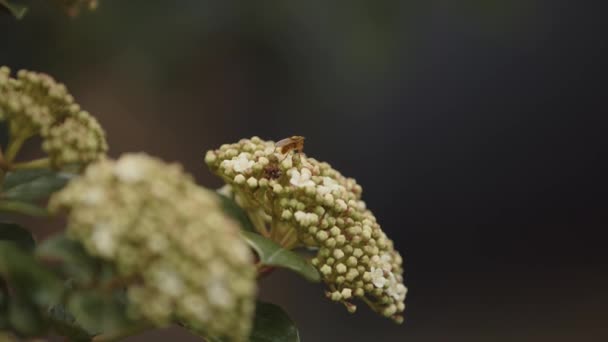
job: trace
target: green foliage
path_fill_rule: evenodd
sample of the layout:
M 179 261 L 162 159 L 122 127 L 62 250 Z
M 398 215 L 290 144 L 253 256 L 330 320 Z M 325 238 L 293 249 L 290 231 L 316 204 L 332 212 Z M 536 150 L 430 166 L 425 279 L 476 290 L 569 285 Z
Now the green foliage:
M 252 232 L 256 230 L 254 227 L 246 213 L 242 208 L 238 206 L 234 200 L 228 197 L 218 193 L 219 199 L 220 197 L 222 207 L 225 213 L 240 223 L 241 229 Z
M 9 327 L 18 334 L 24 336 L 36 336 L 44 333 L 48 329 L 40 308 L 36 307 L 27 297 L 14 295 L 16 296 L 11 296 L 8 306 L 7 316 Z
M 32 255 L 24 251 L 12 243 L 0 242 L 0 273 L 3 277 L 11 286 L 16 294 L 19 294 L 31 299 L 33 303 L 40 307 L 48 307 L 58 302 L 63 290 L 63 286 L 61 280 L 37 261 Z
M 29 231 L 22 227 L 16 224 L 12 223 L 0 222 L 0 241 L 9 242 L 9 241 L 14 243 L 22 248 L 29 250 L 33 250 L 35 246 L 35 241 L 33 237 Z
M 116 277 L 115 273 L 100 261 L 88 256 L 79 244 L 60 235 L 47 240 L 37 247 L 33 254 L 23 249 L 19 242 L 24 238 L 21 233 L 15 233 L 13 241 L 3 240 L 0 244 L 0 275 L 6 282 L 0 282 L 0 328 L 7 328 L 22 336 L 35 336 L 46 333 L 51 330 L 74 341 L 88 341 L 98 333 L 120 331 L 134 324 L 127 316 L 127 307 L 123 285 L 113 286 L 111 282 Z M 49 263 L 51 267 L 44 265 L 41 261 Z
M 47 318 L 54 329 L 58 334 L 69 337 L 71 341 L 89 341 L 94 335 L 86 330 L 77 322 L 75 317 L 62 305 L 57 305 L 52 307 L 48 311 L 48 316 Z
M 11 290 L 10 295 L 7 299 L 6 314 L 8 318 L 8 325 L 16 332 L 25 336 L 37 335 L 44 332 L 48 328 L 44 314 L 50 307 L 58 303 L 63 293 L 62 281 L 36 261 L 34 257 L 15 243 L 4 240 L 0 244 L 0 274 Z
M 46 208 L 40 207 L 39 205 L 32 203 L 17 201 L 12 201 L 0 200 L 0 212 L 15 213 L 25 215 L 27 216 L 40 217 L 48 216 L 49 214 Z
M 90 290 L 88 291 L 79 291 L 71 294 L 67 304 L 70 313 L 77 317 L 77 321 L 87 330 L 96 334 L 123 330 L 134 323 L 127 316 L 126 302 L 124 297 L 120 291 L 108 291 Z
M 47 169 L 34 169 L 30 170 L 18 170 L 7 173 L 2 189 L 2 199 L 29 202 L 45 198 L 64 187 L 67 183 L 74 175 L 67 173 L 54 171 Z
M 98 275 L 103 266 L 100 261 L 95 259 L 87 254 L 82 246 L 76 241 L 66 238 L 62 233 L 46 240 L 37 247 L 36 254 L 39 258 L 52 264 L 64 278 L 68 279 L 78 285 L 86 285 L 91 284 Z
M 256 307 L 256 311 L 253 330 L 250 336 L 250 342 L 299 342 L 300 340 L 298 331 L 294 323 L 283 309 L 276 305 L 258 301 Z
M 16 213 L 32 216 L 48 216 L 48 211 L 44 208 L 40 207 L 37 202 L 47 197 L 64 187 L 67 183 L 74 175 L 69 173 L 52 171 L 47 169 L 34 169 L 32 170 L 19 170 L 8 172 L 2 185 L 2 191 L 0 194 L 0 211 Z
M 260 260 L 260 264 L 267 266 L 279 267 L 291 270 L 301 275 L 310 281 L 315 282 L 320 282 L 320 275 L 316 269 L 305 259 L 297 253 L 283 248 L 274 242 L 256 233 L 246 231 L 242 231 L 241 234 L 246 241 L 256 252 Z
M 54 307 L 55 313 L 53 317 L 57 330 L 61 329 L 69 336 L 90 336 L 104 332 L 121 330 L 133 323 L 127 316 L 127 305 L 123 287 L 114 270 L 110 265 L 88 255 L 80 244 L 74 240 L 69 239 L 61 233 L 44 241 L 36 250 L 36 257 L 52 265 L 54 270 L 67 280 L 65 285 L 68 291 L 62 306 Z

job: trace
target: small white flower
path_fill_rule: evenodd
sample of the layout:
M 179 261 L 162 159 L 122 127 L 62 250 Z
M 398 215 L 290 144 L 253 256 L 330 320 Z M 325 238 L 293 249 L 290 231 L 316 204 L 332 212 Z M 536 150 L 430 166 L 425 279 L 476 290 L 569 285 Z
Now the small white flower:
M 87 205 L 93 206 L 98 204 L 104 200 L 105 198 L 105 192 L 103 188 L 97 187 L 93 187 L 82 193 L 82 201 Z
M 233 162 L 232 167 L 235 172 L 240 173 L 246 172 L 250 170 L 251 168 L 255 163 L 254 161 L 249 159 L 249 154 L 245 153 L 240 153 L 237 158 L 233 160 Z
M 405 298 L 407 292 L 407 288 L 402 284 L 398 282 L 397 281 L 394 275 L 391 273 L 389 276 L 389 285 L 386 291 L 386 293 L 398 301 L 403 301 Z
M 391 260 L 392 262 L 392 258 L 389 253 L 385 253 L 380 256 L 378 263 L 379 268 L 387 272 L 391 272 L 392 270 L 392 265 Z
M 301 174 L 298 170 L 292 170 L 291 172 L 291 176 L 290 183 L 296 187 L 300 187 L 315 186 L 315 184 L 311 179 L 311 175 L 312 177 L 310 170 L 306 168 L 302 168 Z
M 372 282 L 377 288 L 381 288 L 385 286 L 385 285 L 388 281 L 388 279 L 386 279 L 384 275 L 384 271 L 382 269 L 374 267 L 371 267 L 371 276 Z
M 327 187 L 322 185 L 318 185 L 320 186 L 317 186 L 317 191 L 319 194 L 324 196 L 325 195 L 329 194 L 332 191 Z
M 337 183 L 336 181 L 329 177 L 323 177 L 323 185 L 321 185 L 317 186 L 317 192 L 322 195 L 325 195 L 330 193 L 339 191 L 344 190 L 344 187 Z
M 94 245 L 97 250 L 102 256 L 109 257 L 113 256 L 116 246 L 113 235 L 108 225 L 104 224 L 97 224 L 92 233 L 92 241 Z
M 166 294 L 172 297 L 177 297 L 183 293 L 184 287 L 182 279 L 174 272 L 170 270 L 166 269 L 162 269 L 155 272 L 156 282 L 159 288 Z

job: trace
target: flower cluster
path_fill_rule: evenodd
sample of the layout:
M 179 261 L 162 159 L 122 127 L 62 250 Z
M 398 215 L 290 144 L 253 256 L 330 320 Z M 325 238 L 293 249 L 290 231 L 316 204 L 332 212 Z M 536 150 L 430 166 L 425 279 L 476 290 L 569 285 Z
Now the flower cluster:
M 393 249 L 393 243 L 381 229 L 374 216 L 361 199 L 362 188 L 351 178 L 346 178 L 328 164 L 307 157 L 302 153 L 290 151 L 284 154 L 270 141 L 264 141 L 256 137 L 233 144 L 225 144 L 218 149 L 207 152 L 205 160 L 209 167 L 229 185 L 237 203 L 247 211 L 252 222 L 261 233 L 289 248 L 299 245 L 318 248 L 318 253 L 312 262 L 320 272 L 329 289 L 327 295 L 333 300 L 343 302 L 349 311 L 354 312 L 357 307 L 349 301 L 353 298 L 360 298 L 376 311 L 398 322 L 403 321 L 404 302 L 407 290 L 403 283 L 402 257 Z
M 103 159 L 89 166 L 83 176 L 70 182 L 67 187 L 52 197 L 49 206 L 52 211 L 68 209 L 68 235 L 82 242 L 89 253 L 115 264 L 120 275 L 128 284 L 128 296 L 134 313 L 160 325 L 168 324 L 174 316 L 188 326 L 231 341 L 246 341 L 249 334 L 254 307 L 255 288 L 255 270 L 250 249 L 240 237 L 237 224 L 224 215 L 216 194 L 195 185 L 190 176 L 184 173 L 179 165 L 169 164 L 143 154 L 128 154 L 115 161 Z
M 27 139 L 35 135 L 39 135 L 43 138 L 42 148 L 48 155 L 52 166 L 58 168 L 71 164 L 86 164 L 97 159 L 104 154 L 108 148 L 104 132 L 97 120 L 87 112 L 82 110 L 69 93 L 64 85 L 56 82 L 53 78 L 45 74 L 22 70 L 18 72 L 16 78 L 10 77 L 10 70 L 6 67 L 0 67 L 0 121 L 8 121 L 13 142 L 19 146 Z

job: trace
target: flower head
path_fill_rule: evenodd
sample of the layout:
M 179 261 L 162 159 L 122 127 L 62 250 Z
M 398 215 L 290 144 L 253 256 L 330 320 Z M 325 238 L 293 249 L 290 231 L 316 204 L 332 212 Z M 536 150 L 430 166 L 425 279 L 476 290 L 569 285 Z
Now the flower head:
M 185 174 L 178 165 L 170 165 L 143 154 L 128 154 L 115 161 L 104 159 L 90 165 L 82 176 L 70 182 L 67 187 L 52 197 L 49 207 L 54 211 L 68 209 L 68 235 L 82 242 L 89 253 L 114 264 L 121 278 L 137 280 L 128 284 L 128 295 L 133 313 L 161 325 L 169 324 L 174 316 L 191 326 L 232 341 L 246 341 L 254 308 L 255 276 L 251 252 L 244 241 L 239 237 L 237 225 L 223 214 L 218 198 L 213 192 L 196 186 L 189 175 Z
M 205 160 L 209 167 L 227 183 L 236 202 L 244 208 L 260 231 L 278 229 L 270 234 L 285 247 L 290 248 L 300 245 L 315 248 L 318 252 L 312 263 L 317 267 L 329 289 L 328 298 L 344 303 L 350 312 L 354 312 L 356 307 L 350 301 L 354 298 L 361 298 L 376 311 L 399 322 L 403 320 L 404 303 L 406 288 L 403 284 L 402 258 L 393 247 L 393 243 L 382 230 L 375 217 L 361 199 L 362 189 L 354 179 L 345 177 L 328 164 L 308 157 L 302 153 L 290 152 L 283 154 L 272 141 L 264 141 L 256 137 L 233 144 L 226 144 L 215 150 L 208 151 Z M 247 166 L 247 176 L 236 174 L 233 165 L 236 160 Z
M 108 148 L 104 132 L 97 120 L 87 112 L 82 110 L 64 85 L 57 82 L 49 75 L 23 70 L 18 71 L 16 78 L 10 77 L 10 70 L 6 67 L 0 67 L 0 121 L 8 121 L 12 137 L 24 140 L 36 135 L 42 136 L 42 148 L 49 156 L 51 165 L 57 168 L 70 164 L 87 164 L 104 155 Z

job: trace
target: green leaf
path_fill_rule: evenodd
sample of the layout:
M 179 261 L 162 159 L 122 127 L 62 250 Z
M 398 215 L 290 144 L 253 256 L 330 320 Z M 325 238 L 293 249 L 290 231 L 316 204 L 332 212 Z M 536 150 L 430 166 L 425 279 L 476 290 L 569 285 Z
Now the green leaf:
M 57 266 L 61 270 L 64 275 L 79 284 L 89 284 L 101 268 L 100 261 L 87 254 L 83 247 L 79 242 L 70 239 L 61 233 L 42 242 L 36 249 L 36 256 L 41 259 Z
M 70 179 L 75 176 L 72 174 L 44 169 L 35 169 L 33 170 L 18 170 L 13 172 L 9 172 L 6 177 L 3 188 L 2 197 L 7 200 L 12 200 L 24 202 L 29 202 L 48 197 L 48 196 L 64 187 Z
M 79 324 L 71 313 L 67 311 L 65 307 L 61 305 L 57 305 L 50 308 L 47 314 L 47 317 L 49 322 L 57 333 L 63 336 L 69 337 L 69 341 L 90 341 L 93 335 L 80 326 Z
M 117 291 L 112 293 L 107 293 L 96 291 L 80 291 L 71 295 L 67 304 L 68 309 L 74 316 L 77 322 L 85 329 L 90 332 L 96 333 L 118 331 L 122 330 L 126 327 L 130 326 L 133 322 L 128 319 L 126 304 L 124 300 L 124 294 Z
M 44 333 L 47 327 L 46 322 L 38 307 L 37 307 L 24 296 L 15 295 L 10 297 L 8 312 L 8 321 L 11 328 L 20 334 L 26 336 L 34 336 Z
M 63 286 L 61 281 L 52 273 L 41 264 L 31 255 L 18 247 L 14 243 L 0 242 L 0 274 L 8 283 L 14 294 L 27 298 L 33 303 L 42 308 L 47 308 L 58 303 L 60 297 L 63 291 Z
M 14 242 L 17 245 L 27 250 L 33 250 L 35 246 L 35 241 L 33 237 L 29 231 L 16 224 L 10 223 L 0 222 L 0 241 Z
M 241 224 L 241 229 L 252 232 L 256 231 L 246 212 L 232 199 L 222 194 L 218 193 L 221 203 L 222 208 L 225 213 L 236 220 Z
M 16 201 L 4 201 L 0 200 L 0 211 L 5 212 L 22 214 L 30 216 L 41 217 L 48 216 L 49 214 L 48 210 L 37 205 L 32 203 Z
M 11 3 L 9 0 L 0 0 L 0 4 L 8 9 L 14 17 L 18 19 L 22 19 L 25 15 L 28 9 L 26 6 L 18 4 Z
M 255 250 L 259 257 L 261 263 L 264 265 L 280 267 L 289 269 L 303 276 L 307 279 L 314 282 L 320 282 L 320 275 L 316 269 L 308 261 L 298 254 L 292 251 L 283 248 L 274 242 L 256 233 L 245 231 L 241 231 L 242 236 L 251 247 Z
M 250 337 L 250 342 L 299 342 L 300 340 L 298 330 L 294 323 L 282 308 L 274 304 L 257 301 L 254 321 L 252 331 Z

